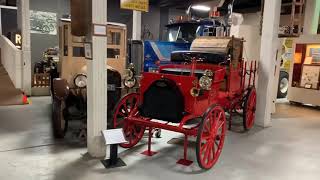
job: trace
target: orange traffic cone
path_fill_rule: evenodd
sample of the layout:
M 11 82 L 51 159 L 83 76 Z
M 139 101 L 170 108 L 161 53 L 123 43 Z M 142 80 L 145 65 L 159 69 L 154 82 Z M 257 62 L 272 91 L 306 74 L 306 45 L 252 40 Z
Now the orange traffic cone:
M 27 96 L 23 93 L 22 92 L 23 96 L 22 100 L 23 104 L 29 104 L 29 102 Z

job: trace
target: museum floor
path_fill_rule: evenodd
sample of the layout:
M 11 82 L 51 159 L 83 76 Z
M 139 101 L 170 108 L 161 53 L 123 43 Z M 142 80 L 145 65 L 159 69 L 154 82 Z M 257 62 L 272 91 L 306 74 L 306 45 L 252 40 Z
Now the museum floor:
M 320 176 L 320 112 L 309 108 L 299 108 L 286 105 L 280 106 L 288 112 L 274 116 L 272 128 L 263 129 L 257 128 L 248 133 L 228 132 L 224 149 L 219 161 L 212 170 L 202 172 L 195 163 L 190 167 L 184 167 L 174 164 L 181 156 L 184 149 L 178 145 L 166 144 L 173 137 L 179 137 L 179 134 L 174 134 L 163 132 L 163 138 L 153 140 L 155 150 L 160 152 L 153 157 L 149 158 L 139 154 L 147 147 L 141 144 L 133 150 L 121 152 L 121 155 L 128 166 L 120 169 L 106 170 L 98 160 L 89 158 L 86 154 L 86 148 L 71 140 L 65 141 L 54 141 L 50 132 L 50 98 L 46 97 L 32 98 L 32 104 L 25 106 L 0 107 L 0 180 L 81 180 L 110 179 L 115 180 L 134 179 L 141 180 L 164 179 L 179 179 L 190 180 L 195 178 L 221 180 L 269 180 L 273 179 L 282 180 L 292 180 L 299 179 L 318 180 Z M 189 154 L 191 159 L 196 161 L 192 147 Z

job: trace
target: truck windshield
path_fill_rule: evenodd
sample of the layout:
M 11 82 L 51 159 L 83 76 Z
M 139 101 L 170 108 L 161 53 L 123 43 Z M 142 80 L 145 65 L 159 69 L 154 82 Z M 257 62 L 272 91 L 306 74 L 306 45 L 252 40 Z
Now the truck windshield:
M 168 41 L 171 42 L 178 42 L 191 43 L 196 37 L 200 35 L 200 30 L 201 26 L 197 24 L 182 24 L 184 25 L 180 25 L 168 27 Z

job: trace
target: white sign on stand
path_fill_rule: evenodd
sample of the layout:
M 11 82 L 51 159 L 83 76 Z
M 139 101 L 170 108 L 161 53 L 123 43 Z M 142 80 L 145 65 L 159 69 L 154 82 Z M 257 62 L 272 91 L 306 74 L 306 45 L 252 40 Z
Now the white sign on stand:
M 124 143 L 128 142 L 125 139 L 124 134 L 122 129 L 111 129 L 109 130 L 103 130 L 102 132 L 105 142 L 106 145 L 110 145 L 110 159 L 105 160 L 101 160 L 102 164 L 106 167 L 104 168 L 112 168 L 126 166 L 126 163 L 119 158 L 118 157 L 118 144 Z
M 122 129 L 110 129 L 108 130 L 104 130 L 103 129 L 102 134 L 104 138 L 106 146 L 107 145 L 117 144 L 126 143 L 127 141 L 125 139 L 124 134 Z

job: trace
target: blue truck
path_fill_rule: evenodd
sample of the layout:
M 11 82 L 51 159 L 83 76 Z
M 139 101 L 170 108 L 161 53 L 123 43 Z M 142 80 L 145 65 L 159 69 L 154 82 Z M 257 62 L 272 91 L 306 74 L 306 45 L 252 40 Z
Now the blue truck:
M 153 71 L 158 69 L 159 65 L 162 65 L 170 63 L 170 56 L 173 51 L 189 50 L 192 42 L 196 37 L 210 35 L 214 35 L 214 27 L 222 25 L 214 20 L 209 19 L 207 20 L 193 20 L 184 22 L 172 23 L 167 25 L 167 41 L 144 41 L 144 71 L 146 72 Z

